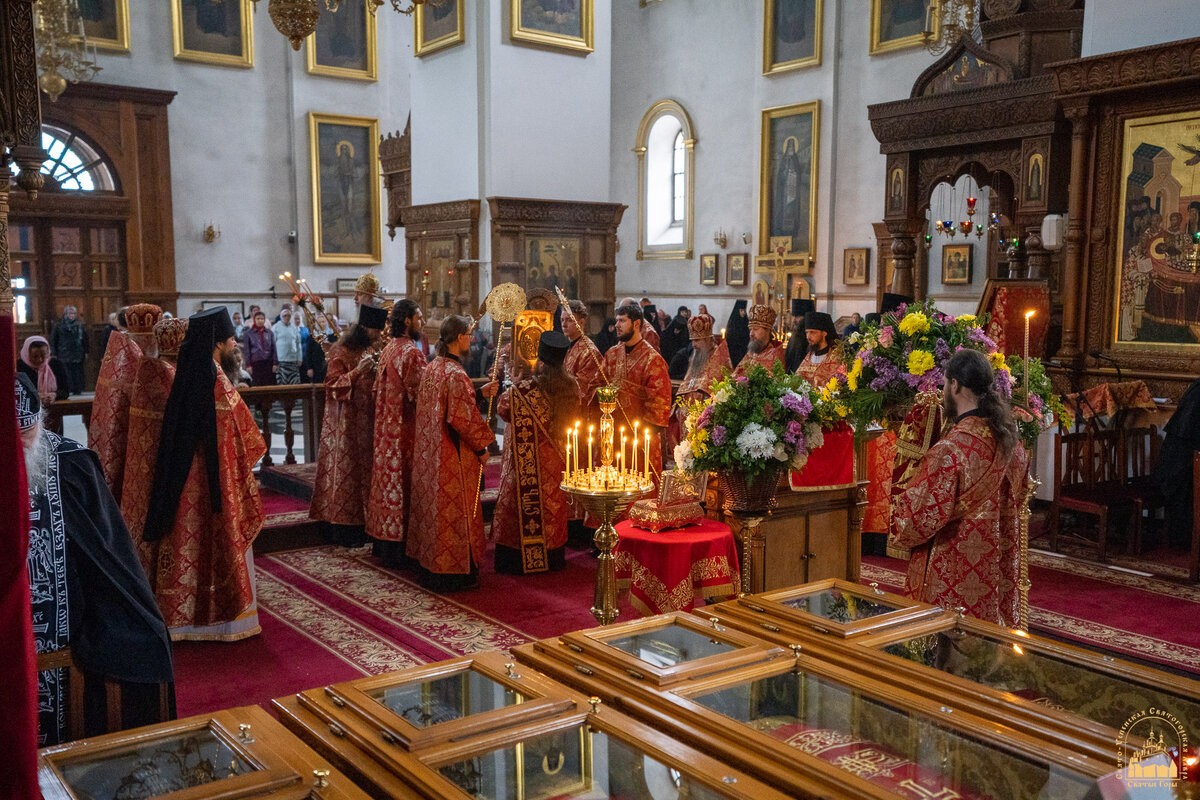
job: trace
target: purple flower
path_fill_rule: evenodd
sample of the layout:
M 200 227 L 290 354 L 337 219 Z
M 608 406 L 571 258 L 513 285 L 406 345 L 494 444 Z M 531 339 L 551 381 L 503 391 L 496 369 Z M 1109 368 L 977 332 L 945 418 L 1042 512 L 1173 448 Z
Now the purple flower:
M 736 379 L 738 383 L 743 384 L 748 383 L 748 377 L 744 375 L 739 375 Z
M 936 343 L 934 349 L 935 362 L 940 365 L 945 363 L 952 355 L 948 344 L 944 339 L 939 338 Z
M 997 350 L 997 345 L 991 338 L 987 336 L 981 328 L 973 327 L 968 330 L 968 338 L 983 345 L 986 352 L 991 352 Z
M 1012 393 L 1012 385 L 1009 371 L 1001 369 L 996 371 L 993 387 L 999 395 L 1007 399 L 1011 399 Z
M 696 427 L 701 428 L 705 427 L 712 418 L 714 406 L 710 405 L 704 408 L 697 420 Z
M 715 446 L 722 446 L 725 442 L 727 430 L 725 426 L 718 425 L 713 428 L 711 436 L 712 442 Z
M 806 397 L 802 396 L 788 390 L 782 397 L 780 402 L 783 407 L 799 416 L 807 417 L 812 410 L 812 402 Z
M 795 445 L 798 439 L 803 436 L 803 429 L 801 423 L 795 420 L 788 422 L 782 437 L 788 444 Z

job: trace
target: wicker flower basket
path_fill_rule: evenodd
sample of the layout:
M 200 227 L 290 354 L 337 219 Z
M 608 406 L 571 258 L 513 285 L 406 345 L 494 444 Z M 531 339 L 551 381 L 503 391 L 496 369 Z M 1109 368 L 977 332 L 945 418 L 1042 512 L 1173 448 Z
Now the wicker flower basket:
M 747 482 L 745 472 L 719 472 L 718 476 L 723 497 L 724 510 L 737 513 L 765 512 L 774 505 L 778 487 L 786 466 L 783 462 L 769 466 L 750 483 Z

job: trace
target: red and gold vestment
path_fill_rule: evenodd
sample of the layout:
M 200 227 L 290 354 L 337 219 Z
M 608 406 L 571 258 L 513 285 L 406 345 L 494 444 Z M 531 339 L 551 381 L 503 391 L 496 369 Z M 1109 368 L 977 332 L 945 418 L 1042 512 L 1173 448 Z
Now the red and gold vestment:
M 121 500 L 129 419 L 130 394 L 142 352 L 141 348 L 132 335 L 124 331 L 115 331 L 110 335 L 97 380 L 88 432 L 88 447 L 98 454 L 106 482 L 117 500 Z
M 747 351 L 734 372 L 735 376 L 743 376 L 756 364 L 763 366 L 768 372 L 772 371 L 776 363 L 783 363 L 785 359 L 784 347 L 780 342 L 772 340 L 767 347 L 757 354 Z
M 375 539 L 400 542 L 405 539 L 410 510 L 413 445 L 416 433 L 416 408 L 421 376 L 427 362 L 424 355 L 410 337 L 402 336 L 391 339 L 381 354 L 374 381 L 374 466 L 371 473 L 370 490 L 366 527 L 368 535 Z
M 375 407 L 374 383 L 376 370 L 357 368 L 367 349 L 350 349 L 336 344 L 331 350 L 325 385 L 326 401 L 310 515 L 314 519 L 337 525 L 365 526 L 370 496 Z
M 662 467 L 661 432 L 670 421 L 672 388 L 665 359 L 643 338 L 630 349 L 620 342 L 606 352 L 604 369 L 611 382 L 618 387 L 619 409 L 613 412 L 614 425 L 618 431 L 623 425 L 631 434 L 634 420 L 653 427 L 650 448 L 651 472 L 657 486 Z M 637 443 L 640 449 L 644 446 L 644 441 Z M 643 452 L 639 449 L 639 464 Z
M 176 370 L 175 363 L 166 359 L 141 355 L 130 397 L 129 422 L 122 492 L 120 496 L 121 512 L 134 542 L 141 542 L 153 483 L 164 413 L 171 390 Z
M 825 386 L 832 379 L 838 377 L 844 373 L 843 366 L 837 348 L 830 347 L 821 363 L 813 363 L 813 353 L 810 349 L 797 369 L 796 374 L 800 376 L 811 385 L 818 388 Z

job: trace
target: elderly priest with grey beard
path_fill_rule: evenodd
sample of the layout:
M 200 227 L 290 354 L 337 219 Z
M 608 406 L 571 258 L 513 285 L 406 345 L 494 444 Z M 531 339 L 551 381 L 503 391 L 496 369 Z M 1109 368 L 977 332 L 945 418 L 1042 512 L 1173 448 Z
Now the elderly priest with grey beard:
M 128 728 L 156 722 L 174 716 L 172 657 L 168 633 L 118 507 L 106 483 L 96 454 L 77 443 L 44 429 L 37 389 L 25 376 L 16 376 L 17 417 L 24 447 L 30 509 L 28 564 L 35 644 L 38 655 L 70 647 L 72 660 L 84 676 L 84 735 L 94 735 L 106 731 L 106 681 L 119 682 L 122 693 L 121 727 Z M 69 685 L 68 669 L 61 668 L 38 673 L 39 747 L 63 741 L 67 736 Z

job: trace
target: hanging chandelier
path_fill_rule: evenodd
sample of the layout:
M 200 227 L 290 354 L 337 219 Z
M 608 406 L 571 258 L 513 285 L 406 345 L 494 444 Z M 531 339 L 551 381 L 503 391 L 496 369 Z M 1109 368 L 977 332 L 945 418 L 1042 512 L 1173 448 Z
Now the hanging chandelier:
M 930 0 L 923 33 L 923 41 L 928 51 L 933 55 L 939 55 L 955 45 L 964 36 L 972 36 L 976 23 L 976 0 Z
M 289 39 L 294 50 L 299 50 L 304 40 L 315 31 L 320 16 L 322 1 L 326 11 L 336 13 L 343 4 L 354 0 L 268 0 L 268 12 L 277 30 Z M 426 4 L 433 6 L 441 6 L 449 0 L 390 0 L 391 5 L 396 12 L 406 15 L 412 15 L 418 6 Z M 384 5 L 384 0 L 362 0 L 368 10 L 373 16 L 379 7 Z M 252 0 L 257 8 L 258 0 Z
M 34 23 L 39 87 L 54 102 L 65 90 L 69 82 L 91 81 L 101 69 L 96 63 L 95 49 L 88 45 L 77 0 L 39 0 L 34 6 Z

